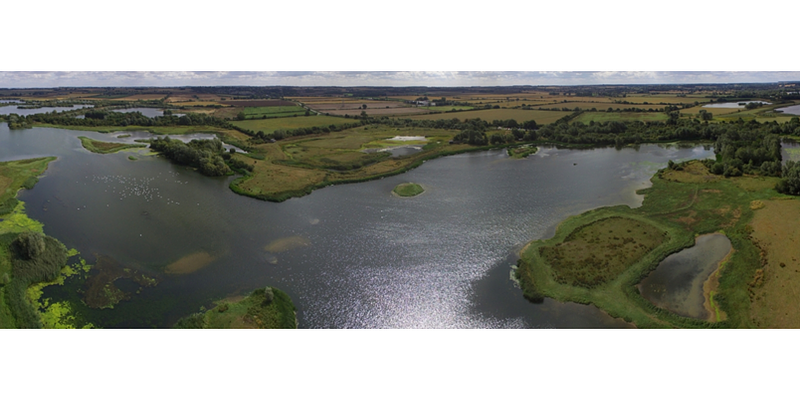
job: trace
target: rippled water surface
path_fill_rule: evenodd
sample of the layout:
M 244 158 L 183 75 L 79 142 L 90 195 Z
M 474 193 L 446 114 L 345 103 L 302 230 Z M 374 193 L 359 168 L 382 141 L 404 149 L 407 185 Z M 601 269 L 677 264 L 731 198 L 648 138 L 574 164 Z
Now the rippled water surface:
M 545 301 L 542 305 L 527 302 L 509 278 L 510 266 L 516 262 L 516 252 L 529 240 L 551 237 L 557 224 L 566 217 L 598 206 L 624 204 L 639 206 L 642 199 L 634 190 L 648 186 L 651 175 L 669 160 L 710 157 L 713 153 L 700 147 L 681 149 L 649 145 L 636 149 L 560 150 L 548 147 L 525 160 L 512 160 L 502 151 L 490 151 L 439 158 L 405 174 L 369 182 L 329 187 L 282 203 L 270 203 L 236 195 L 227 188 L 231 178 L 209 178 L 158 157 L 142 156 L 131 162 L 127 153 L 100 155 L 82 150 L 78 135 L 109 141 L 110 135 L 41 128 L 10 132 L 4 124 L 0 125 L 0 161 L 53 154 L 59 157 L 33 190 L 19 193 L 31 217 L 45 223 L 45 231 L 94 261 L 92 254 L 106 254 L 129 268 L 155 274 L 161 282 L 108 310 L 92 311 L 91 316 L 110 326 L 170 326 L 179 318 L 224 297 L 245 293 L 268 284 L 286 291 L 296 303 L 301 328 L 507 328 L 530 327 L 618 327 L 627 325 L 590 306 Z M 182 275 L 164 273 L 166 265 L 199 253 L 206 264 L 200 270 Z M 391 190 L 400 183 L 410 181 L 422 184 L 427 192 L 413 198 L 392 197 Z M 59 295 L 57 287 L 48 294 Z

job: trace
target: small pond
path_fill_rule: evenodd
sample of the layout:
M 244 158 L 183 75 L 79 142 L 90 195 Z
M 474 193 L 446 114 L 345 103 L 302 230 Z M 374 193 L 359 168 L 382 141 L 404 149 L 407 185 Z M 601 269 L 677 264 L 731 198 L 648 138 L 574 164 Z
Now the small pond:
M 653 272 L 638 285 L 641 294 L 656 306 L 686 317 L 701 319 L 708 319 L 709 313 L 705 307 L 704 284 L 732 248 L 730 240 L 724 234 L 711 234 L 697 237 L 694 246 L 671 255 L 664 259 Z

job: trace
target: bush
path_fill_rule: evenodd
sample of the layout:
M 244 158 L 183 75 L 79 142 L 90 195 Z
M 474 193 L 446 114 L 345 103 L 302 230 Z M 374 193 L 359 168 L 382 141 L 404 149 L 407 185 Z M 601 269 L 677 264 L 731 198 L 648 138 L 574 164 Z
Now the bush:
M 264 304 L 271 304 L 273 301 L 275 296 L 272 287 L 266 287 L 264 291 L 264 297 L 265 295 Z
M 204 328 L 204 313 L 196 313 L 186 317 L 182 318 L 178 320 L 174 326 L 174 328 L 181 329 L 200 329 Z
M 42 234 L 31 232 L 22 232 L 13 243 L 14 248 L 18 257 L 25 260 L 31 260 L 41 255 L 45 249 L 45 243 Z
M 18 203 L 17 199 L 12 197 L 7 199 L 1 203 L 0 204 L 0 215 L 2 215 L 7 214 L 12 212 Z
M 781 193 L 795 196 L 800 195 L 800 164 L 793 161 L 789 161 L 783 166 L 782 173 L 783 180 L 782 178 L 776 186 L 776 190 Z

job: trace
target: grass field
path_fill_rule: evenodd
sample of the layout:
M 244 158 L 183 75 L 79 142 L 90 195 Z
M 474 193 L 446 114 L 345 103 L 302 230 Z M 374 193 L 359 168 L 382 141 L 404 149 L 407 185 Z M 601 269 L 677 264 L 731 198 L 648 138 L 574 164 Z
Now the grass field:
M 343 118 L 327 116 L 303 116 L 301 117 L 293 117 L 255 120 L 235 121 L 231 121 L 232 124 L 242 128 L 251 130 L 255 132 L 262 131 L 266 133 L 270 133 L 280 129 L 291 129 L 312 127 L 316 126 L 325 127 L 331 125 L 338 125 L 351 123 L 355 120 Z
M 123 150 L 133 148 L 143 148 L 148 146 L 143 144 L 138 144 L 116 143 L 99 141 L 83 136 L 78 136 L 84 148 L 94 153 L 105 154 L 114 153 Z
M 781 325 L 774 318 L 777 314 L 800 315 L 785 309 L 776 313 L 771 311 L 768 304 L 759 305 L 758 292 L 753 290 L 768 274 L 762 267 L 759 247 L 753 242 L 750 234 L 770 238 L 772 248 L 780 248 L 774 259 L 797 258 L 792 240 L 796 239 L 796 213 L 800 218 L 800 201 L 793 199 L 771 202 L 771 198 L 786 198 L 773 190 L 777 178 L 745 177 L 713 179 L 704 178 L 710 175 L 701 163 L 692 161 L 684 169 L 688 173 L 670 175 L 664 169 L 652 178 L 653 186 L 639 192 L 646 195 L 643 205 L 635 210 L 622 206 L 600 208 L 569 218 L 560 224 L 553 238 L 529 243 L 521 252 L 518 273 L 525 296 L 535 301 L 545 297 L 596 305 L 613 316 L 622 318 L 640 327 L 769 327 Z M 718 281 L 713 300 L 727 320 L 713 323 L 686 318 L 656 307 L 641 296 L 635 286 L 669 254 L 693 245 L 695 236 L 722 231 L 731 241 L 734 251 L 715 277 Z M 591 270 L 584 271 L 584 280 L 574 272 L 572 279 L 560 278 L 556 270 L 561 262 L 549 251 L 539 249 L 563 246 L 581 235 L 586 247 L 562 254 L 563 258 L 579 260 L 577 272 L 582 269 L 581 253 L 589 246 L 601 247 L 592 251 L 600 262 L 616 260 L 626 268 Z M 657 231 L 666 233 L 663 243 L 643 244 L 654 248 L 641 256 L 626 248 L 624 241 L 641 240 L 652 233 L 634 235 L 636 223 L 652 225 Z M 612 226 L 612 232 L 602 236 L 603 229 L 590 236 L 582 232 L 587 226 L 616 217 L 629 219 L 634 226 L 624 229 L 621 236 Z M 753 229 L 750 225 L 753 214 L 770 213 L 761 218 L 765 221 L 788 221 L 775 234 L 759 226 L 759 219 L 753 220 Z M 603 275 L 595 286 L 587 287 L 586 282 L 592 283 L 599 270 Z M 785 301 L 789 296 L 775 294 L 776 301 Z M 784 292 L 789 292 L 787 281 L 774 278 L 785 286 Z M 768 211 L 775 202 L 785 206 Z M 763 321 L 753 318 L 754 313 L 764 316 Z M 586 263 L 596 263 L 593 258 Z
M 419 120 L 423 119 L 427 120 L 448 119 L 456 118 L 460 120 L 479 118 L 488 121 L 514 119 L 520 123 L 525 121 L 534 120 L 539 124 L 546 124 L 554 122 L 567 115 L 571 114 L 571 112 L 555 111 L 529 110 L 513 109 L 493 109 L 489 110 L 478 110 L 422 115 L 407 117 L 413 120 Z
M 762 263 L 757 276 L 752 283 L 752 299 L 751 316 L 756 326 L 776 328 L 800 328 L 800 310 L 797 306 L 800 301 L 800 240 L 800 200 L 772 200 L 757 204 L 752 223 L 753 231 L 752 235 L 762 253 Z
M 594 287 L 613 279 L 665 240 L 666 233 L 649 224 L 628 218 L 610 217 L 605 219 L 598 220 L 575 230 L 562 242 L 555 246 L 544 246 L 539 249 L 544 261 L 550 264 L 556 281 L 563 284 L 586 287 Z
M 402 183 L 394 187 L 393 192 L 399 196 L 404 197 L 413 197 L 418 195 L 424 192 L 424 189 L 419 184 L 413 183 Z
M 307 110 L 299 106 L 275 106 L 271 107 L 245 107 L 243 111 L 247 119 L 255 119 L 264 117 L 271 118 L 278 117 L 299 116 L 304 115 Z
M 640 121 L 644 122 L 657 121 L 664 121 L 668 119 L 668 117 L 665 113 L 655 112 L 651 113 L 627 112 L 615 112 L 611 113 L 605 112 L 585 112 L 575 117 L 572 122 L 581 122 L 587 124 L 592 121 L 597 122 L 624 121 Z

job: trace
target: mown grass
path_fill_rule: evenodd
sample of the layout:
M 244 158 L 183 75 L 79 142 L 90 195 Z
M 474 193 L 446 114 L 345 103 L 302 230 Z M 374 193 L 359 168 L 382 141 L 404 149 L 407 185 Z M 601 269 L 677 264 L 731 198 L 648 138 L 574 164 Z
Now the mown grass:
M 418 195 L 424 192 L 424 188 L 420 185 L 415 183 L 401 183 L 394 188 L 392 192 L 399 196 L 404 197 L 413 197 Z
M 754 202 L 782 196 L 763 183 L 762 178 L 749 176 L 711 180 L 698 179 L 690 174 L 665 178 L 663 170 L 652 178 L 653 186 L 639 192 L 645 195 L 643 205 L 635 210 L 624 206 L 601 208 L 568 218 L 558 228 L 553 238 L 531 242 L 521 251 L 518 272 L 524 295 L 535 302 L 545 297 L 587 304 L 594 304 L 615 317 L 620 317 L 641 327 L 756 327 L 750 315 L 752 283 L 761 264 L 760 252 L 752 240 L 750 223 L 754 212 L 750 206 Z M 693 245 L 695 236 L 714 232 L 723 232 L 731 241 L 734 251 L 719 276 L 719 285 L 714 294 L 714 302 L 727 317 L 724 321 L 714 323 L 683 317 L 657 307 L 642 297 L 635 285 L 650 273 L 668 255 Z M 569 240 L 575 232 L 598 221 L 614 217 L 625 218 L 644 224 L 649 224 L 659 231 L 666 232 L 665 240 L 639 258 L 629 257 L 623 270 L 607 275 L 607 279 L 591 287 L 559 282 L 552 261 L 542 255 L 541 248 L 555 247 Z M 684 170 L 700 171 L 699 162 L 691 162 Z M 618 259 L 626 253 L 624 247 L 619 247 Z M 596 237 L 597 243 L 609 240 Z M 746 191 L 743 187 L 759 189 Z
M 144 148 L 148 145 L 140 144 L 116 143 L 99 141 L 83 136 L 78 136 L 84 148 L 94 153 L 105 154 L 114 153 L 122 150 L 134 148 Z
M 220 301 L 216 307 L 203 313 L 197 313 L 181 319 L 175 324 L 175 328 L 238 329 L 250 328 L 265 329 L 293 329 L 297 327 L 296 323 L 295 308 L 290 298 L 286 293 L 275 288 L 262 288 L 256 290 L 244 299 L 234 302 Z

